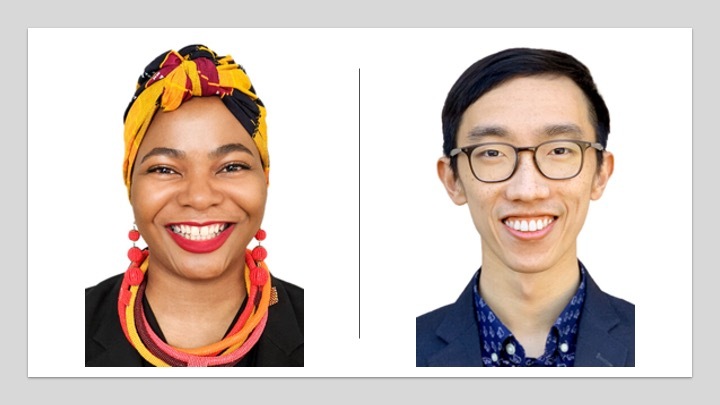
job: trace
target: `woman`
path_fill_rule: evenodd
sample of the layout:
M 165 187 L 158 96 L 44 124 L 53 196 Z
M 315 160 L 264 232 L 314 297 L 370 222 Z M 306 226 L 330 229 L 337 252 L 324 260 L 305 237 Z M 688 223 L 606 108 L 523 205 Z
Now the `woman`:
M 128 254 L 131 263 L 125 272 L 86 290 L 86 366 L 303 366 L 303 289 L 272 276 L 265 263 L 267 253 L 260 243 L 266 236 L 261 227 L 267 195 L 269 164 L 264 108 L 243 68 L 229 56 L 220 57 L 205 46 L 193 45 L 162 54 L 149 64 L 139 79 L 136 92 L 125 113 L 124 121 L 125 157 L 123 171 L 136 226 L 128 233 L 132 244 Z M 134 245 L 141 237 L 148 246 L 144 250 Z M 257 239 L 257 246 L 249 247 L 253 238 Z

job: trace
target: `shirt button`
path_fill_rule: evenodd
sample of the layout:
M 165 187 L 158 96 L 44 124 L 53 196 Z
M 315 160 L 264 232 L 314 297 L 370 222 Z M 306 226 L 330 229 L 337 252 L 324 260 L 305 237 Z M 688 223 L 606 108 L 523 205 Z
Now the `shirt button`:
M 560 350 L 564 353 L 568 352 L 569 348 L 568 344 L 564 342 L 560 344 Z
M 498 355 L 496 353 L 492 353 L 491 355 L 491 359 L 493 362 L 497 362 L 498 360 Z
M 513 355 L 515 354 L 515 347 L 512 343 L 508 343 L 505 348 L 507 353 L 512 356 Z

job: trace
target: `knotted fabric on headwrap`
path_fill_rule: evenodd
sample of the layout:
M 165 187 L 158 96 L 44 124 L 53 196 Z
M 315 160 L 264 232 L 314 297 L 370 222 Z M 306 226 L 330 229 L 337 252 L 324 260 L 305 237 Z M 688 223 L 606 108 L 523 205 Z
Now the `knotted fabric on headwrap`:
M 123 171 L 126 186 L 129 195 L 132 171 L 139 147 L 158 108 L 171 112 L 193 96 L 218 96 L 252 137 L 260 153 L 261 160 L 267 177 L 269 169 L 269 159 L 267 143 L 266 112 L 264 105 L 258 97 L 243 67 L 235 63 L 230 55 L 219 57 L 210 49 L 202 45 L 192 45 L 183 48 L 179 51 L 169 51 L 159 56 L 147 66 L 138 81 L 135 94 L 124 114 L 124 130 L 125 152 Z

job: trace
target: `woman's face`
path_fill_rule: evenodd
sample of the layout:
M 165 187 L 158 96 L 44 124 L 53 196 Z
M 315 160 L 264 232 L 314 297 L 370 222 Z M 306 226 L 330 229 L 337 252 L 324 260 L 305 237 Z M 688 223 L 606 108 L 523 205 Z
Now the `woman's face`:
M 149 266 L 153 272 L 165 272 L 185 279 L 202 280 L 212 279 L 228 272 L 243 270 L 245 249 L 262 223 L 267 195 L 267 183 L 257 148 L 249 134 L 218 97 L 195 97 L 182 104 L 177 110 L 170 112 L 157 111 L 139 148 L 133 171 L 130 198 L 137 226 L 151 253 Z

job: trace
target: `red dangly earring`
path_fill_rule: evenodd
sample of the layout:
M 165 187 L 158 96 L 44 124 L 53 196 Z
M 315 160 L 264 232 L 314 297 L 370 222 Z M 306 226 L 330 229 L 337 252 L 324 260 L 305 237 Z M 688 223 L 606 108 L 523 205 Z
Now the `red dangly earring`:
M 261 243 L 266 237 L 266 233 L 263 229 L 259 229 L 256 234 L 254 238 L 258 240 L 258 245 L 252 251 L 252 256 L 255 261 L 259 263 L 266 259 L 267 255 L 266 249 L 262 245 L 261 247 Z
M 134 243 L 140 239 L 140 233 L 134 225 L 133 229 L 129 232 L 128 236 L 134 245 L 128 250 L 128 257 L 131 262 L 130 266 L 126 272 L 126 276 L 130 285 L 139 285 L 142 281 L 144 277 L 144 272 L 140 269 L 140 265 L 147 255 Z
M 252 251 L 250 255 L 253 260 L 246 260 L 247 263 L 250 269 L 250 277 L 253 284 L 260 286 L 264 285 L 267 280 L 267 272 L 260 266 L 267 256 L 267 252 L 265 248 L 259 244 L 266 238 L 266 232 L 259 228 L 254 238 L 258 240 L 258 245 Z

